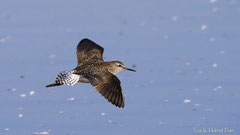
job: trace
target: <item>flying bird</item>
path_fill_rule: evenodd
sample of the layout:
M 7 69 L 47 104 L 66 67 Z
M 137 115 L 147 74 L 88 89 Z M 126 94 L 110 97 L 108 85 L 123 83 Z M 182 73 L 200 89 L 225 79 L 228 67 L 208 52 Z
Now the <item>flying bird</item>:
M 50 87 L 64 85 L 74 85 L 78 82 L 87 83 L 89 83 L 96 88 L 96 90 L 110 102 L 116 106 L 120 108 L 124 108 L 124 97 L 120 83 L 121 83 L 120 80 L 114 75 L 123 70 L 127 70 L 136 72 L 136 70 L 125 67 L 125 66 L 122 62 L 118 61 L 114 61 L 106 62 L 103 60 L 103 56 L 104 48 L 92 41 L 86 38 L 80 41 L 77 47 L 77 63 L 78 61 L 77 67 L 70 71 L 64 71 L 58 74 L 58 75 L 54 83 L 48 85 L 45 87 Z

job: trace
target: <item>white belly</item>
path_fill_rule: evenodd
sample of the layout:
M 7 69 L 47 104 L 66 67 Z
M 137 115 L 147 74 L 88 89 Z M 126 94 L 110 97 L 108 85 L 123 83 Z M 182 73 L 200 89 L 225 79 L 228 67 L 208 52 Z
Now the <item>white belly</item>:
M 78 81 L 78 82 L 85 83 L 90 83 L 89 80 L 84 77 L 80 75 L 80 77 Z

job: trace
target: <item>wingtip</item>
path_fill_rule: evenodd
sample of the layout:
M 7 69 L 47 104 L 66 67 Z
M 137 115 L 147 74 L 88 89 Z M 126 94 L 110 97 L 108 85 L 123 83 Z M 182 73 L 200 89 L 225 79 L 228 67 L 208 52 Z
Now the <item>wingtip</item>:
M 114 103 L 110 102 L 118 108 L 124 109 L 124 103 L 120 104 L 121 105 L 117 104 Z
M 112 91 L 108 91 L 107 93 L 102 93 L 102 91 L 100 92 L 101 91 L 97 91 L 106 99 L 113 105 L 118 108 L 119 108 L 123 109 L 125 105 L 124 102 L 124 97 L 119 96 L 121 97 L 120 98 L 117 102 L 112 102 L 114 101 L 108 98 L 112 95 L 110 94 L 114 94 L 110 92 Z
M 122 106 L 116 106 L 119 108 L 124 109 L 124 105 L 120 105 Z
M 82 41 L 81 39 L 79 43 L 90 42 L 88 41 L 92 42 L 93 42 L 93 41 L 87 38 L 83 38 Z
M 90 40 L 91 39 L 85 38 L 83 38 L 82 41 L 86 40 Z

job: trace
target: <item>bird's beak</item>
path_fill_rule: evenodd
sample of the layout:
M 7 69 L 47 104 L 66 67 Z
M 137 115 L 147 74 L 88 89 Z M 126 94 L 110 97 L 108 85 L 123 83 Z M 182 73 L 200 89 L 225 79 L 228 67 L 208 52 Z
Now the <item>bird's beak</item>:
M 132 71 L 136 72 L 136 70 L 125 67 L 123 68 L 126 70 Z

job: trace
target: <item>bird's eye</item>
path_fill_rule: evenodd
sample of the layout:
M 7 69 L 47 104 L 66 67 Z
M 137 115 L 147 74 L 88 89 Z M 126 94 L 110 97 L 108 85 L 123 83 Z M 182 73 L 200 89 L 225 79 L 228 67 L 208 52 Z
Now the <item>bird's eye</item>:
M 122 67 L 122 65 L 120 64 L 117 66 Z

